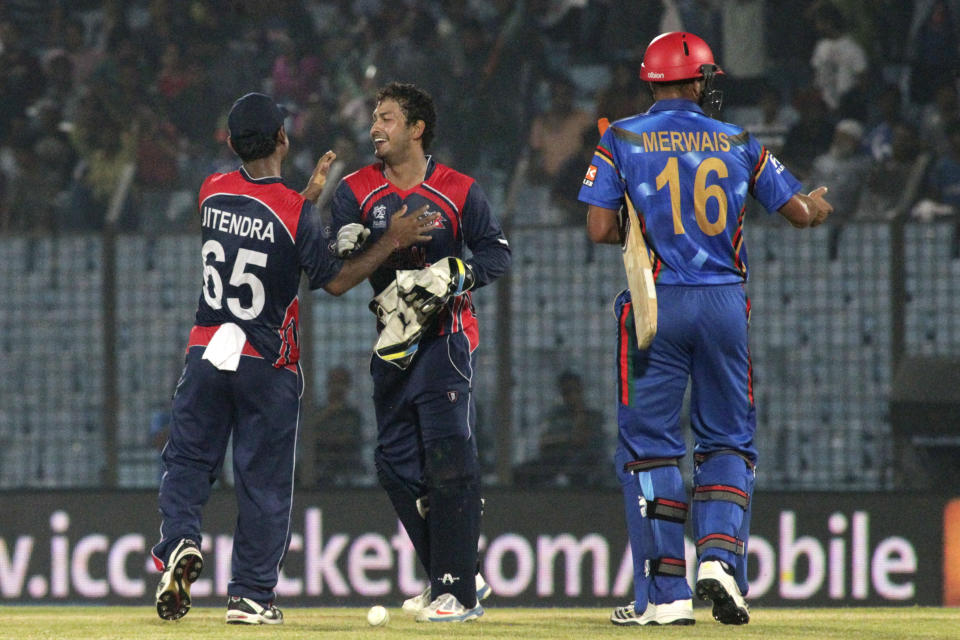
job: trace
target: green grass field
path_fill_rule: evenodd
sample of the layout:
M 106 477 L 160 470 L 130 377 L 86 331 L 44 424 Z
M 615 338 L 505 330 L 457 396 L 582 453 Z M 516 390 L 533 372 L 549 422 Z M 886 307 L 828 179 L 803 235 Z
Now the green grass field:
M 485 640 L 542 640 L 565 639 L 588 640 L 610 638 L 645 637 L 713 639 L 772 638 L 779 640 L 809 639 L 960 640 L 960 608 L 755 609 L 750 624 L 740 627 L 724 626 L 712 620 L 708 608 L 695 608 L 697 623 L 691 627 L 616 627 L 608 622 L 608 609 L 530 609 L 489 607 L 483 619 L 465 624 L 419 624 L 396 608 L 390 609 L 391 619 L 387 627 L 371 628 L 366 622 L 366 608 L 287 608 L 284 625 L 251 627 L 224 624 L 222 608 L 196 607 L 178 622 L 162 622 L 151 607 L 4 606 L 1 611 L 0 638 L 15 640 L 205 640 L 246 638 L 296 640 L 324 638 L 364 639 L 405 638 L 481 638 Z

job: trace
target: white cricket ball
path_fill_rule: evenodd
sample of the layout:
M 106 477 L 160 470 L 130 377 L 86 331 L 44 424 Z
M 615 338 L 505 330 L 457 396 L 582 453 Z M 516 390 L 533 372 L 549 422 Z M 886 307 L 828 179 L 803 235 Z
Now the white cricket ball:
M 377 605 L 370 608 L 367 614 L 367 620 L 370 625 L 375 627 L 380 626 L 385 626 L 389 621 L 389 612 L 384 606 Z

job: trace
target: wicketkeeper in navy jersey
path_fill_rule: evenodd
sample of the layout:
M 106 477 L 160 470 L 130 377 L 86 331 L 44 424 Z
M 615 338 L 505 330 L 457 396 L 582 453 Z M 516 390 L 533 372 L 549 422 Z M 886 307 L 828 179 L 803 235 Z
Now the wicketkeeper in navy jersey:
M 711 87 L 720 70 L 707 43 L 691 33 L 673 32 L 657 36 L 647 47 L 639 76 L 649 83 L 655 103 L 646 113 L 614 122 L 602 136 L 578 197 L 589 205 L 587 227 L 592 242 L 614 244 L 622 242 L 618 213 L 628 199 L 635 207 L 651 257 L 657 298 L 658 330 L 649 347 L 639 350 L 633 319 L 630 290 L 621 293 L 614 304 L 618 320 L 617 382 L 619 438 L 615 461 L 624 496 L 634 566 L 635 602 L 615 610 L 610 620 L 618 625 L 694 624 L 691 591 L 686 579 L 684 525 L 691 505 L 677 464 L 686 452 L 679 419 L 688 379 L 692 379 L 691 424 L 695 440 L 692 521 L 699 559 L 696 584 L 697 596 L 713 601 L 713 617 L 724 624 L 748 623 L 746 558 L 757 452 L 754 441 L 756 421 L 748 343 L 747 254 L 743 241 L 744 204 L 748 194 L 798 228 L 819 225 L 832 211 L 823 186 L 804 196 L 799 183 L 773 155 L 742 128 L 712 119 L 703 110 L 719 109 L 719 93 Z
M 202 570 L 201 514 L 224 460 L 228 439 L 233 435 L 233 465 L 238 509 L 226 619 L 227 623 L 282 624 L 282 612 L 273 604 L 275 587 L 289 540 L 295 453 L 302 382 L 298 338 L 298 292 L 302 271 L 311 285 L 338 296 L 368 277 L 394 250 L 412 245 L 427 246 L 436 216 L 407 214 L 404 207 L 392 208 L 388 233 L 364 253 L 346 261 L 332 256 L 313 205 L 323 189 L 334 154 L 328 151 L 318 162 L 306 188 L 299 193 L 286 187 L 279 173 L 290 146 L 283 124 L 287 112 L 262 93 L 249 93 L 236 100 L 228 116 L 229 145 L 243 163 L 236 171 L 208 176 L 200 190 L 202 293 L 186 351 L 185 366 L 173 398 L 170 436 L 162 454 L 164 470 L 160 485 L 161 541 L 151 550 L 158 569 L 163 572 L 156 596 L 157 614 L 168 621 L 181 618 L 190 608 L 190 587 Z
M 440 213 L 431 234 L 432 241 L 396 253 L 370 277 L 375 297 L 370 307 L 378 313 L 380 337 L 371 362 L 378 433 L 375 461 L 378 477 L 408 534 L 430 581 L 423 593 L 404 602 L 404 610 L 415 613 L 417 621 L 466 621 L 484 613 L 479 601 L 490 589 L 476 571 L 481 511 L 480 482 L 472 392 L 478 331 L 471 290 L 487 284 L 507 271 L 511 258 L 510 248 L 480 186 L 473 179 L 439 163 L 425 154 L 434 136 L 437 116 L 430 95 L 411 84 L 392 83 L 378 91 L 370 134 L 378 161 L 342 179 L 332 199 L 333 230 L 337 233 L 336 250 L 340 257 L 367 250 L 366 245 L 389 231 L 393 223 L 386 214 L 404 205 Z

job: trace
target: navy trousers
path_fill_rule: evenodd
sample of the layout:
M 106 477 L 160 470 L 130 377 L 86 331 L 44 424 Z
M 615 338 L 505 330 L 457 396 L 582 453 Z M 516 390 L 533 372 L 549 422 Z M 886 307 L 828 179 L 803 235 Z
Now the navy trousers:
M 302 380 L 299 368 L 275 368 L 265 359 L 243 356 L 236 372 L 221 371 L 202 358 L 204 347 L 190 348 L 173 400 L 170 438 L 161 456 L 164 470 L 160 485 L 161 540 L 153 549 L 154 556 L 165 563 L 179 540 L 186 537 L 201 543 L 202 510 L 223 464 L 229 438 L 233 435 L 233 466 L 238 515 L 233 543 L 232 576 L 227 593 L 266 603 L 274 600 L 274 590 L 289 540 L 295 454 Z

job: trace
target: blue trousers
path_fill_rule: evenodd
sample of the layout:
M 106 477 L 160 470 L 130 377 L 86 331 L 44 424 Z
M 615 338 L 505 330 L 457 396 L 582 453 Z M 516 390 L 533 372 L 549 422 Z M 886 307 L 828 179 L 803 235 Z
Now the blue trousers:
M 209 498 L 210 490 L 222 467 L 229 438 L 233 435 L 233 466 L 238 515 L 233 541 L 232 574 L 228 595 L 246 597 L 262 603 L 271 602 L 290 536 L 294 465 L 300 402 L 303 386 L 300 369 L 275 368 L 265 359 L 243 356 L 236 372 L 221 371 L 202 358 L 204 346 L 189 349 L 184 370 L 173 399 L 170 438 L 162 453 L 163 471 L 159 494 L 159 506 L 162 519 L 160 542 L 153 548 L 153 555 L 165 563 L 179 540 L 186 537 L 201 543 L 202 510 Z
M 682 457 L 686 451 L 680 419 L 688 378 L 691 382 L 691 425 L 695 442 L 695 452 L 705 454 L 720 450 L 735 450 L 755 462 L 757 454 L 754 441 L 756 417 L 752 385 L 752 369 L 747 342 L 748 304 L 742 285 L 708 286 L 658 286 L 658 331 L 651 345 L 644 351 L 637 350 L 629 291 L 624 291 L 616 298 L 615 309 L 618 319 L 618 353 L 617 357 L 619 446 L 635 459 Z

